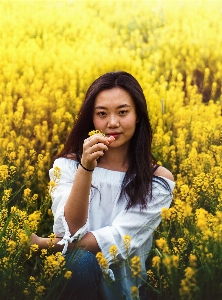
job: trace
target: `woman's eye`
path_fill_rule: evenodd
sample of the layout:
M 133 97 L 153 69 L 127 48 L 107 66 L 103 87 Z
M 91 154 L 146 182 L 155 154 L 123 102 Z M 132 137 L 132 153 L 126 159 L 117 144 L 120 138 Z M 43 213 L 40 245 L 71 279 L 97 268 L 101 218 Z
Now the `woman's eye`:
M 97 115 L 101 116 L 105 116 L 106 114 L 107 113 L 103 111 L 99 111 L 98 113 L 97 111 Z
M 127 110 L 122 110 L 120 111 L 119 112 L 120 115 L 125 115 L 127 112 Z

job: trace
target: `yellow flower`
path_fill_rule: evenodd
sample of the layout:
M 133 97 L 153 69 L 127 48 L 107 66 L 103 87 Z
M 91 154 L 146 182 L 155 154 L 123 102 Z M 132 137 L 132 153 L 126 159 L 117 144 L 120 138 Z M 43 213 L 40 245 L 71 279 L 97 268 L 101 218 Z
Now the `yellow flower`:
M 167 243 L 166 239 L 161 237 L 161 238 L 156 240 L 156 244 L 158 248 L 159 247 L 162 251 L 163 250 L 167 249 Z
M 38 162 L 39 162 L 43 160 L 43 156 L 44 155 L 40 154 L 38 156 Z
M 48 252 L 47 253 L 47 249 L 41 249 L 41 255 L 39 256 L 43 257 L 46 256 Z
M 38 194 L 34 194 L 31 199 L 31 201 L 35 202 L 37 200 L 38 196 Z
M 179 262 L 179 256 L 175 255 L 172 255 L 172 265 L 176 268 L 178 268 Z
M 106 269 L 108 269 L 108 262 L 106 258 L 104 256 L 102 259 L 101 257 L 100 264 L 101 268 Z
M 56 237 L 54 233 L 52 233 L 48 236 L 49 238 L 49 243 L 48 241 L 49 248 L 53 248 L 55 245 L 55 241 Z
M 153 271 L 149 269 L 147 272 L 148 280 L 148 282 L 156 288 L 158 287 L 158 281 L 155 277 L 155 275 Z
M 52 195 L 56 188 L 60 180 L 61 176 L 61 171 L 59 167 L 55 167 L 53 168 L 52 177 L 51 175 L 52 180 L 48 183 L 48 191 L 50 195 Z
M 25 295 L 26 297 L 29 293 L 29 292 L 28 288 L 25 288 L 23 292 Z
M 66 271 L 66 274 L 65 272 L 64 276 L 66 279 L 70 279 L 72 276 L 72 272 L 70 271 Z
M 14 143 L 10 142 L 11 143 L 8 143 L 7 147 L 7 151 L 9 151 L 9 152 L 14 150 Z
M 39 250 L 39 246 L 36 244 L 32 244 L 30 247 L 29 255 L 27 255 L 28 257 L 29 260 L 31 258 L 33 253 L 38 251 Z
M 129 249 L 131 241 L 131 237 L 129 235 L 125 235 L 123 239 L 125 249 L 126 249 L 128 253 Z
M 197 262 L 197 258 L 196 255 L 195 255 L 191 253 L 189 257 L 189 262 L 191 267 L 195 267 Z
M 35 277 L 31 276 L 29 277 L 30 281 L 36 281 Z
M 65 259 L 61 252 L 57 252 L 56 254 L 53 254 L 45 257 L 44 261 L 44 265 L 43 267 L 45 275 L 47 278 L 51 279 L 56 275 L 61 274 L 61 273 L 64 269 L 65 263 Z
M 26 197 L 30 196 L 31 192 L 32 191 L 28 188 L 26 188 L 23 193 L 24 193 L 24 197 Z
M 16 172 L 16 167 L 14 166 L 10 166 L 9 170 L 10 176 L 13 176 Z
M 8 159 L 10 162 L 16 159 L 16 152 L 15 151 L 11 151 L 13 152 L 9 152 L 8 155 L 7 153 Z
M 40 294 L 38 293 L 42 294 L 45 290 L 46 288 L 43 286 L 38 286 L 36 290 L 37 294 Z
M 7 251 L 11 254 L 13 254 L 16 250 L 17 245 L 16 242 L 11 240 L 11 241 L 8 242 L 8 244 Z
M 139 297 L 139 292 L 138 287 L 134 286 L 132 286 L 131 289 L 131 295 L 132 299 L 134 299 L 138 297 Z
M 33 149 L 31 149 L 29 153 L 30 153 L 30 157 L 35 157 L 36 155 L 36 151 Z
M 6 180 L 9 176 L 8 167 L 7 165 L 0 165 L 0 182 L 2 182 Z
M 21 244 L 27 244 L 29 239 L 29 238 L 25 231 L 18 231 L 19 236 L 19 240 Z
M 170 220 L 171 214 L 171 213 L 170 209 L 164 208 L 163 208 L 161 212 L 161 216 L 163 220 L 166 219 L 166 220 Z
M 11 194 L 11 191 L 12 193 L 11 189 L 7 189 L 9 190 L 4 190 L 4 192 L 2 198 L 2 202 L 5 206 L 6 205 L 10 198 Z
M 103 253 L 102 252 L 98 252 L 96 255 L 97 260 L 99 264 L 102 269 L 108 269 L 108 260 L 105 258 Z
M 93 130 L 88 133 L 89 136 L 93 136 L 95 134 L 100 134 L 104 136 L 106 135 L 101 132 L 103 131 L 97 130 Z
M 131 267 L 132 277 L 140 276 L 141 270 L 141 261 L 139 256 L 134 256 L 131 260 Z
M 36 231 L 40 220 L 41 220 L 41 212 L 38 210 L 35 211 L 31 214 L 28 216 L 28 220 L 25 220 L 25 224 L 31 229 L 29 230 Z
M 196 276 L 195 278 L 196 273 L 194 269 L 190 267 L 187 267 L 185 270 L 185 278 L 181 280 L 180 288 L 179 290 L 181 299 L 185 300 L 186 299 L 192 300 L 194 298 L 191 296 L 195 295 L 195 292 L 197 288 L 196 281 Z
M 109 251 L 114 260 L 115 260 L 118 252 L 118 250 L 116 245 L 114 245 L 110 247 Z
M 158 256 L 154 256 L 152 259 L 152 267 L 159 268 L 161 262 L 161 258 Z

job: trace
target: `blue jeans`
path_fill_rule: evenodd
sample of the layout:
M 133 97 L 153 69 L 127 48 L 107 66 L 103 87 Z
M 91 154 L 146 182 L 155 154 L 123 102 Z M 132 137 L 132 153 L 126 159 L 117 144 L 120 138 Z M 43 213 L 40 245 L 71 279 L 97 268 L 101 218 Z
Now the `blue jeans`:
M 63 300 L 98 300 L 98 287 L 102 278 L 102 272 L 95 256 L 95 255 L 88 251 L 79 249 L 77 250 L 72 250 L 66 257 L 66 269 L 72 271 L 72 279 L 63 279 L 58 282 L 56 289 L 56 299 Z

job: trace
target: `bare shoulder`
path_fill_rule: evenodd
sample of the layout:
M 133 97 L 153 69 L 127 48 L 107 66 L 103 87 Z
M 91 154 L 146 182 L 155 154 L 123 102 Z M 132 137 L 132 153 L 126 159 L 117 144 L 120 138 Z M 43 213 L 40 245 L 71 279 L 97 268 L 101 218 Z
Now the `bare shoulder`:
M 69 155 L 68 153 L 65 157 L 69 159 L 77 161 L 75 160 L 77 160 L 76 155 L 77 154 L 71 153 Z
M 161 166 L 159 166 L 155 172 L 154 175 L 159 176 L 165 177 L 166 178 L 172 181 L 174 181 L 174 178 L 172 173 L 167 169 Z

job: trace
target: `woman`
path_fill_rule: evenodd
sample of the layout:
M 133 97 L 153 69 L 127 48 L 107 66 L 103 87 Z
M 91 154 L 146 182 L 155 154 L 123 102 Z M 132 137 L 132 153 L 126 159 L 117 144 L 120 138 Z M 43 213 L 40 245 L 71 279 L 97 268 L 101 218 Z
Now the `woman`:
M 73 272 L 73 277 L 69 282 L 63 295 L 63 299 L 95 299 L 98 290 L 104 299 L 131 299 L 130 289 L 135 283 L 129 268 L 125 263 L 127 256 L 127 252 L 123 242 L 124 235 L 132 237 L 128 254 L 130 257 L 140 256 L 142 265 L 142 277 L 146 279 L 145 261 L 152 244 L 152 234 L 160 222 L 162 208 L 169 207 L 172 200 L 172 191 L 174 187 L 173 177 L 170 171 L 156 164 L 151 152 L 152 133 L 147 110 L 146 101 L 141 87 L 133 76 L 125 72 L 112 72 L 103 75 L 93 82 L 88 90 L 77 120 L 68 138 L 63 150 L 56 159 L 53 167 L 59 167 L 61 171 L 61 177 L 57 186 L 52 195 L 52 209 L 54 217 L 54 231 L 56 238 L 55 251 L 63 251 L 63 255 L 72 248 L 84 249 L 78 259 L 71 260 L 72 251 L 69 258 Z M 115 280 L 109 285 L 101 276 L 95 254 L 102 251 L 109 264 L 109 273 Z M 109 250 L 114 244 L 118 251 L 117 258 L 123 265 L 117 269 Z M 47 248 L 48 240 L 32 235 L 32 242 L 38 244 L 40 249 Z M 97 133 L 89 137 L 88 133 L 93 130 L 100 130 L 103 134 Z M 54 169 L 50 169 L 51 178 Z M 72 255 L 77 255 L 75 250 Z

